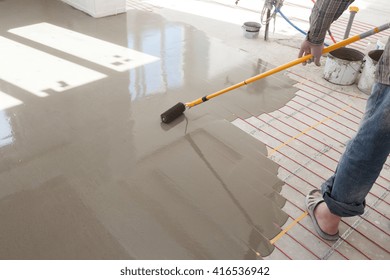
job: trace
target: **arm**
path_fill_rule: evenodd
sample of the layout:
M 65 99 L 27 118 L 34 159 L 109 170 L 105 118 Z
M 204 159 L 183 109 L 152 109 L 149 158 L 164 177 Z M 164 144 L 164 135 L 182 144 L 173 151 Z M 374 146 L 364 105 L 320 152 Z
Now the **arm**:
M 310 27 L 307 35 L 302 45 L 299 53 L 299 57 L 309 54 L 313 54 L 315 64 L 320 67 L 320 59 L 322 52 L 323 48 L 323 44 L 325 37 L 327 31 L 332 23 L 340 17 L 340 16 L 345 10 L 354 0 L 317 0 L 312 10 L 310 17 Z
M 308 32 L 307 39 L 311 43 L 316 45 L 323 44 L 325 37 L 327 31 L 332 23 L 339 18 L 346 9 L 354 0 L 317 0 L 313 8 L 310 18 L 310 28 Z

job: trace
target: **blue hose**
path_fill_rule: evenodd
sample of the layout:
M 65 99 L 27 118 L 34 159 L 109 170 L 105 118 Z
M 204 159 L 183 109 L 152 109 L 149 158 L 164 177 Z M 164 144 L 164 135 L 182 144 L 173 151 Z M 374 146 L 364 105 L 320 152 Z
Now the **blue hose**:
M 276 8 L 276 12 L 277 12 L 292 26 L 301 33 L 306 36 L 307 34 L 307 33 L 295 25 L 283 14 L 279 8 Z M 325 46 L 328 46 L 328 44 L 324 43 Z
M 276 12 L 277 12 L 292 26 L 301 33 L 306 36 L 307 34 L 307 33 L 295 25 L 283 14 L 279 8 L 276 8 Z

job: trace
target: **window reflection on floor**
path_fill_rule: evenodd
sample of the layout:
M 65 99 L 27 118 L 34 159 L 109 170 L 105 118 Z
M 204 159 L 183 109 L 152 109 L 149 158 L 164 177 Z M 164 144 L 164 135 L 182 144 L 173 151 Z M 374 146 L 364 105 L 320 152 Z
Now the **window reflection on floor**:
M 11 126 L 9 122 L 9 118 L 6 113 L 5 111 L 0 111 L 0 148 L 10 144 L 13 142 L 13 137 L 12 130 Z
M 183 72 L 183 54 L 184 49 L 181 43 L 176 43 L 185 41 L 184 26 L 177 24 L 170 24 L 162 27 L 158 26 L 148 29 L 143 32 L 148 35 L 140 38 L 138 34 L 128 34 L 128 47 L 140 49 L 144 53 L 161 58 L 158 63 L 151 63 L 130 71 L 130 79 L 129 90 L 133 100 L 147 95 L 163 93 L 170 89 L 177 88 L 182 86 L 184 77 Z

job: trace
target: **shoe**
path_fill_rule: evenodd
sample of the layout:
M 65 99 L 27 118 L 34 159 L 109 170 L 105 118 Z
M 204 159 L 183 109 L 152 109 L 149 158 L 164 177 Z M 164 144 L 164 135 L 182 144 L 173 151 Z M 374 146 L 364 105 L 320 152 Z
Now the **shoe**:
M 323 231 L 318 224 L 317 220 L 314 214 L 314 212 L 316 208 L 320 203 L 324 202 L 324 200 L 321 194 L 320 190 L 316 189 L 311 191 L 310 191 L 308 195 L 306 197 L 305 202 L 308 214 L 309 214 L 314 225 L 314 227 L 319 236 L 326 240 L 331 241 L 335 241 L 339 239 L 339 232 L 333 235 L 331 235 Z

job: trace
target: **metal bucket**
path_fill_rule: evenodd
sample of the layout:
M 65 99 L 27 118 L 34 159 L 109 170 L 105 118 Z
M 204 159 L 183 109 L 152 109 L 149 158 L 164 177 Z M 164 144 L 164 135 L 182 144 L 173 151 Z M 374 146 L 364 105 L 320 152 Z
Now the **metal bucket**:
M 257 38 L 259 34 L 259 29 L 260 31 L 261 26 L 259 23 L 255 22 L 245 22 L 242 27 L 244 34 L 245 37 L 250 39 Z
M 327 57 L 326 63 L 324 69 L 324 78 L 328 81 L 335 84 L 342 85 L 350 85 L 354 84 L 360 72 L 364 56 L 363 52 L 350 48 L 346 48 L 344 47 L 331 52 L 330 52 Z
M 376 66 L 384 50 L 383 49 L 379 49 L 377 50 L 373 50 L 368 53 L 364 60 L 364 65 L 361 76 L 360 76 L 358 84 L 358 88 L 363 92 L 370 95 L 372 87 L 375 81 L 375 74 Z

